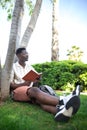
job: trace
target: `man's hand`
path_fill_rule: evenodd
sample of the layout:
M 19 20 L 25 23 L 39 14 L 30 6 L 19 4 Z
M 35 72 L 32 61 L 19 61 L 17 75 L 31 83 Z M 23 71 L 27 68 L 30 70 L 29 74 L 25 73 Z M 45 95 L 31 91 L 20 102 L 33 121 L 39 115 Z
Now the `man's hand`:
M 26 81 L 25 80 L 24 85 L 29 86 L 31 83 L 31 81 Z

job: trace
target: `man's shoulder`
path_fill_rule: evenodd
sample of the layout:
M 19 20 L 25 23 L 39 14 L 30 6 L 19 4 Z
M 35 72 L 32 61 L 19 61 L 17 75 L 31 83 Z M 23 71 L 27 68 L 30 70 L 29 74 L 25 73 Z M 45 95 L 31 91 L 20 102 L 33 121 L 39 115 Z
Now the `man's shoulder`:
M 13 63 L 13 69 L 21 67 L 20 66 L 18 62 L 14 62 L 16 63 Z
M 33 66 L 30 64 L 28 63 L 30 62 L 26 62 L 26 66 L 27 70 L 31 71 L 29 70 L 35 70 Z
M 19 63 L 18 62 L 14 62 L 13 65 L 14 66 L 19 66 Z
M 26 62 L 26 66 L 32 67 L 32 65 L 28 62 Z

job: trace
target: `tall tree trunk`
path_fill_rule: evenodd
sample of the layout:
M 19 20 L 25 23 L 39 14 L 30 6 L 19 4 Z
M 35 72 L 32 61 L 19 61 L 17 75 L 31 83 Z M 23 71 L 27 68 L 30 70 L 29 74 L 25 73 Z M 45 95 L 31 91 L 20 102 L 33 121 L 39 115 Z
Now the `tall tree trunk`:
M 58 8 L 59 0 L 53 0 L 53 4 L 52 17 L 52 42 L 51 55 L 51 60 L 54 61 L 59 61 L 59 49 L 58 44 L 59 46 L 58 32 Z
M 0 101 L 1 99 L 1 56 L 0 58 Z
M 42 0 L 37 0 L 35 5 L 33 13 L 27 27 L 22 38 L 20 46 L 24 46 L 27 47 L 28 43 L 33 31 L 34 31 L 35 26 L 38 18 L 41 7 L 42 3 Z
M 10 34 L 9 43 L 7 54 L 5 64 L 2 70 L 1 75 L 1 98 L 2 100 L 6 99 L 9 95 L 10 80 L 10 76 L 13 62 L 15 51 L 15 50 L 18 45 L 17 45 L 19 42 L 20 37 L 21 21 L 24 9 L 24 0 L 16 0 L 14 9 L 13 14 L 11 28 Z

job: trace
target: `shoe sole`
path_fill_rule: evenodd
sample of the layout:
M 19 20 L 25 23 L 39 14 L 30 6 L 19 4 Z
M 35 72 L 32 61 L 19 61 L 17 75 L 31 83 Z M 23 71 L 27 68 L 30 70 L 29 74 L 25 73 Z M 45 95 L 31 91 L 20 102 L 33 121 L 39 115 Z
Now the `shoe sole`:
M 72 115 L 76 114 L 80 106 L 80 98 L 78 96 L 73 96 L 67 103 L 66 105 L 66 109 L 70 109 L 68 108 L 72 106 L 73 107 L 73 111 Z
M 67 103 L 65 107 L 67 109 L 61 112 L 63 113 L 59 113 L 59 115 L 56 114 L 55 119 L 55 121 L 62 122 L 68 122 L 70 118 L 70 117 L 67 112 L 69 108 L 70 108 L 74 109 L 70 112 L 72 112 L 71 116 L 75 114 L 78 110 L 80 106 L 80 100 L 78 96 L 73 96 Z M 67 113 L 67 116 L 63 114 L 66 113 Z
M 56 113 L 55 120 L 55 121 L 62 122 L 68 122 L 70 118 L 70 117 L 64 115 L 65 112 L 66 114 L 66 110 L 62 111 L 64 112 L 58 114 L 58 116 Z

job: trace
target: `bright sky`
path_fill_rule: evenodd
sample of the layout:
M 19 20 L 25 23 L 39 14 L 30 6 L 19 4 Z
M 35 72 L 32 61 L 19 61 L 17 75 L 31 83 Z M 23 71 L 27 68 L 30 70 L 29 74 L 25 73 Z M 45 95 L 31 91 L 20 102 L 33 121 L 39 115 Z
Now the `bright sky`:
M 84 52 L 83 61 L 87 63 L 87 48 L 86 50 L 87 39 L 87 0 L 59 0 L 59 15 L 60 13 L 59 22 L 59 50 L 60 60 L 62 60 L 67 59 L 66 55 L 67 53 L 67 49 L 69 49 L 74 45 L 78 46 Z M 34 31 L 29 42 L 29 44 L 27 49 L 30 55 L 29 58 L 29 60 L 31 64 L 43 62 L 50 61 L 51 57 L 51 40 L 52 16 L 52 6 L 50 0 L 43 0 L 41 11 L 39 17 Z M 3 64 L 5 60 L 8 44 L 10 29 L 10 22 L 7 22 L 6 18 L 6 14 L 5 12 L 0 10 L 0 16 L 1 14 L 0 21 L 0 52 L 2 63 Z M 25 15 L 23 22 L 22 31 L 22 35 L 24 31 L 25 27 L 26 28 L 28 20 L 30 19 L 26 16 Z

